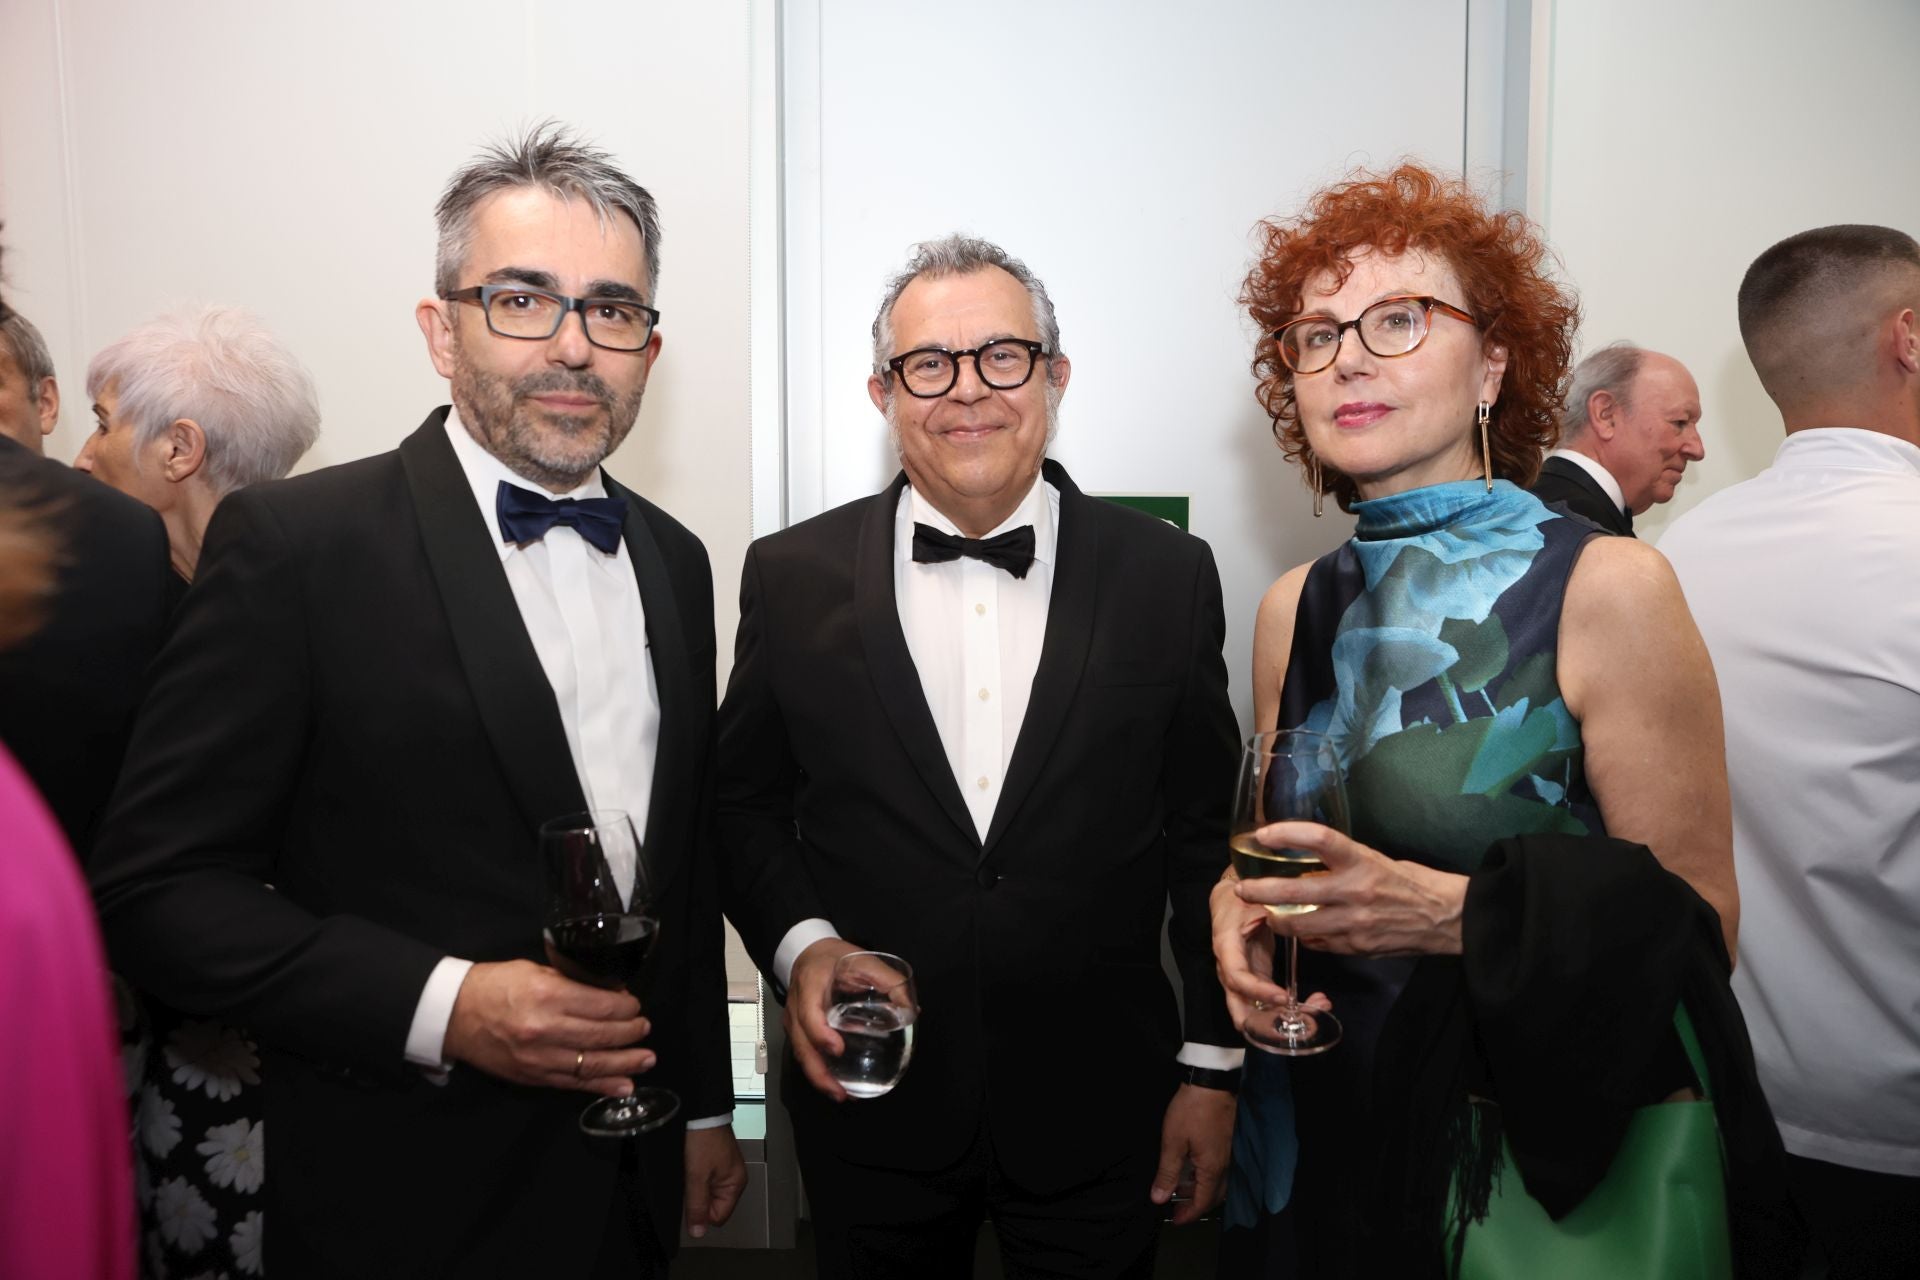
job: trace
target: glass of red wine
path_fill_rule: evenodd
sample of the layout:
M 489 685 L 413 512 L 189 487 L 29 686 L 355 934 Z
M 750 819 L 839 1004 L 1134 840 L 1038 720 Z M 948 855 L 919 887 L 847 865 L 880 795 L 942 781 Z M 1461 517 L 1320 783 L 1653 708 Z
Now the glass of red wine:
M 628 814 L 615 810 L 594 810 L 553 819 L 540 826 L 539 843 L 547 871 L 548 895 L 544 935 L 549 962 L 568 978 L 599 987 L 639 992 L 643 969 L 659 929 L 644 853 Z M 641 1086 L 625 1097 L 598 1099 L 581 1114 L 580 1128 L 594 1136 L 626 1137 L 656 1129 L 680 1111 L 680 1098 L 668 1088 Z

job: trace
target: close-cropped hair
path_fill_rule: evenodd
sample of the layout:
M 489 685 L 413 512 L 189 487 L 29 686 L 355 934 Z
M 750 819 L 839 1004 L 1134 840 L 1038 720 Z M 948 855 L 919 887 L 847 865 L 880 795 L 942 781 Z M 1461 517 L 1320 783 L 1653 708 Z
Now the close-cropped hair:
M 30 402 L 37 405 L 40 399 L 42 381 L 56 375 L 52 359 L 41 333 L 18 311 L 9 311 L 0 322 L 0 340 L 25 380 Z
M 487 197 L 502 191 L 524 188 L 540 189 L 560 199 L 585 201 L 604 226 L 623 215 L 637 227 L 642 238 L 647 272 L 647 302 L 658 305 L 661 227 L 654 197 L 614 165 L 608 152 L 584 143 L 558 122 L 546 121 L 530 129 L 523 137 L 491 144 L 451 178 L 437 205 L 436 292 L 442 297 L 460 287 L 459 276 L 471 246 L 475 210 Z
M 1777 335 L 1808 323 L 1821 324 L 1823 308 L 1835 300 L 1848 298 L 1877 279 L 1903 267 L 1920 273 L 1920 245 L 1912 236 L 1894 229 L 1875 225 L 1845 224 L 1807 230 L 1780 241 L 1759 255 L 1744 275 L 1737 297 L 1738 324 L 1745 344 L 1758 365 L 1761 351 L 1771 346 Z
M 1415 251 L 1443 260 L 1459 278 L 1465 298 L 1444 300 L 1465 307 L 1478 320 L 1484 346 L 1504 346 L 1509 359 L 1489 430 L 1494 473 L 1524 486 L 1536 478 L 1541 454 L 1559 441 L 1559 417 L 1579 313 L 1575 296 L 1549 276 L 1550 252 L 1538 229 L 1518 211 L 1492 211 L 1464 181 L 1443 178 L 1420 164 L 1407 162 L 1386 173 L 1358 172 L 1316 194 L 1301 215 L 1260 223 L 1261 254 L 1245 280 L 1240 299 L 1260 331 L 1252 364 L 1259 399 L 1285 456 L 1304 463 L 1310 450 L 1298 418 L 1293 379 L 1281 356 L 1275 330 L 1304 313 L 1306 287 L 1324 275 L 1338 288 L 1352 272 L 1355 258 L 1370 250 L 1393 256 Z M 1322 466 L 1321 487 L 1347 509 L 1358 495 L 1353 480 Z
M 1583 433 L 1589 424 L 1589 402 L 1594 394 L 1603 391 L 1610 392 L 1623 411 L 1630 409 L 1632 388 L 1647 354 L 1646 350 L 1630 341 L 1620 340 L 1587 354 L 1574 368 L 1569 385 L 1562 420 L 1562 440 L 1571 440 Z
M 97 354 L 88 367 L 86 389 L 92 399 L 112 386 L 118 414 L 131 422 L 135 458 L 176 421 L 189 418 L 199 425 L 205 438 L 205 474 L 210 485 L 222 495 L 244 486 L 285 476 L 318 438 L 320 417 L 314 383 L 305 369 L 250 313 L 237 308 L 212 306 L 165 315 L 136 329 Z
M 1055 310 L 1043 282 L 1021 261 L 991 242 L 957 233 L 938 239 L 916 244 L 906 265 L 888 281 L 872 327 L 874 372 L 884 378 L 894 341 L 890 314 L 902 293 L 915 279 L 960 276 L 996 266 L 1015 278 L 1027 291 L 1032 304 L 1032 316 L 1039 340 L 1046 347 L 1050 357 L 1060 355 L 1060 332 Z

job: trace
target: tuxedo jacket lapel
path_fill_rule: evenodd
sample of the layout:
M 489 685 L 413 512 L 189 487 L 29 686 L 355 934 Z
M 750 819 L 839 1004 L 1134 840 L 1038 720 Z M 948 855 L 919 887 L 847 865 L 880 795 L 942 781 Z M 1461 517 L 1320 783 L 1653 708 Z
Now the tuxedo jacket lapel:
M 886 490 L 872 499 L 862 522 L 855 551 L 854 611 L 868 671 L 899 742 L 938 804 L 969 841 L 978 842 L 978 833 L 955 779 L 928 704 L 900 622 L 894 575 L 894 520 L 907 481 L 903 472 Z
M 551 818 L 586 808 L 555 698 L 523 623 L 485 520 L 443 429 L 447 411 L 443 406 L 401 445 L 399 452 L 409 486 L 422 541 L 460 661 L 481 720 L 522 813 L 531 829 Z
M 630 492 L 602 473 L 608 492 L 628 499 L 623 534 L 639 587 L 647 632 L 646 639 L 660 705 L 660 720 L 646 831 L 641 834 L 651 870 L 662 886 L 673 872 L 672 858 L 687 845 L 684 840 L 664 838 L 683 809 L 671 801 L 683 793 L 703 754 L 697 738 L 697 709 L 692 704 L 691 656 L 687 651 L 681 615 L 662 552 Z
M 1559 457 L 1550 457 L 1543 462 L 1542 468 L 1580 490 L 1587 498 L 1586 502 L 1575 507 L 1577 512 L 1591 519 L 1614 534 L 1625 536 L 1632 536 L 1630 519 L 1614 503 L 1612 499 L 1583 467 Z
M 1001 795 L 980 852 L 982 860 L 992 851 L 1038 779 L 1077 694 L 1092 638 L 1099 553 L 1097 532 L 1084 507 L 1089 503 L 1059 464 L 1050 459 L 1043 464 L 1043 479 L 1058 490 L 1060 498 L 1056 551 L 1045 633 L 1029 699 Z

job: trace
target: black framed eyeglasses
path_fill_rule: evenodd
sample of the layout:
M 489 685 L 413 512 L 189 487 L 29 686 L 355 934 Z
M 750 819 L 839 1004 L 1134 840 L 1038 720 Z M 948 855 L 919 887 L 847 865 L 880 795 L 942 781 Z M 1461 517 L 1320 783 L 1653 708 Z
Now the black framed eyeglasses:
M 578 311 L 589 343 L 613 351 L 634 352 L 645 348 L 661 315 L 657 310 L 639 302 L 615 298 L 575 298 L 517 284 L 489 284 L 452 291 L 445 295 L 446 301 L 474 303 L 482 308 L 490 331 L 501 337 L 535 341 L 553 338 L 570 312 Z
M 918 398 L 934 398 L 947 394 L 957 383 L 961 358 L 972 356 L 977 376 L 984 385 L 997 390 L 1012 390 L 1024 385 L 1030 378 L 1038 358 L 1052 354 L 1044 343 L 1019 339 L 1001 339 L 974 349 L 951 351 L 941 348 L 919 348 L 892 358 L 885 363 L 910 394 Z
M 1477 327 L 1479 322 L 1469 312 L 1427 294 L 1390 297 L 1370 305 L 1352 320 L 1341 322 L 1326 316 L 1308 316 L 1288 323 L 1273 331 L 1283 363 L 1294 374 L 1313 374 L 1333 365 L 1346 331 L 1353 330 L 1366 350 L 1378 358 L 1393 358 L 1409 354 L 1423 343 L 1431 328 L 1431 315 L 1435 310 Z

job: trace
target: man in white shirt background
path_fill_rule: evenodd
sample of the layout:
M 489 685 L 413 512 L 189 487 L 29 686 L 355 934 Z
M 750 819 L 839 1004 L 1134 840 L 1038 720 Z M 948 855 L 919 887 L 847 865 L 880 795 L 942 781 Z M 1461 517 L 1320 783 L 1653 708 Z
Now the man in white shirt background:
M 159 661 L 92 871 L 116 967 L 182 1010 L 238 1017 L 258 1035 L 275 1161 L 268 1188 L 274 1276 L 647 1275 L 662 1272 L 685 1220 L 696 1234 L 726 1218 L 745 1180 L 733 1134 L 721 933 L 707 809 L 714 675 L 710 577 L 703 547 L 683 526 L 599 470 L 633 425 L 658 352 L 659 223 L 652 198 L 597 150 L 545 125 L 456 173 L 440 203 L 436 293 L 416 315 L 453 399 L 391 453 L 240 491 L 219 505 L 171 645 Z M 541 962 L 545 881 L 535 833 L 541 822 L 588 808 L 627 810 L 642 835 L 661 926 L 641 1007 L 631 994 L 574 983 Z M 668 1126 L 625 1142 L 590 1138 L 576 1124 L 586 1094 L 624 1094 L 637 1078 L 676 1090 L 684 1109 Z M 362 296 L 338 282 L 323 293 L 334 304 Z
M 990 1219 L 1010 1273 L 1112 1277 L 1150 1275 L 1161 1209 L 1187 1161 L 1196 1168 L 1195 1195 L 1174 1217 L 1187 1222 L 1219 1199 L 1242 1053 L 1210 960 L 1207 894 L 1226 866 L 1224 796 L 1237 749 L 1221 651 L 1224 624 L 1219 580 L 1207 545 L 1165 523 L 1082 494 L 1047 450 L 1070 373 L 1052 303 L 1032 272 L 992 244 L 958 237 L 923 244 L 890 286 L 876 319 L 870 396 L 889 425 L 904 471 L 887 489 L 755 542 L 746 559 L 735 663 L 720 715 L 719 825 L 731 919 L 784 998 L 794 1068 L 783 1075 L 824 1276 L 970 1277 L 976 1231 Z M 826 1022 L 826 982 L 836 957 L 863 948 L 898 954 L 915 967 L 921 1009 L 906 1075 L 885 1097 L 850 1100 L 824 1064 L 842 1045 Z M 1185 997 L 1183 1032 L 1159 954 L 1168 901 Z
M 1661 539 L 1712 655 L 1724 703 L 1742 923 L 1734 986 L 1749 1026 L 1759 1072 L 1787 1148 L 1796 1196 L 1829 1260 L 1831 1280 L 1911 1274 L 1920 1254 L 1920 750 L 1920 243 L 1902 232 L 1876 226 L 1832 226 L 1798 234 L 1770 248 L 1751 265 L 1738 294 L 1741 333 L 1757 375 L 1781 413 L 1787 435 L 1767 471 L 1710 497 L 1676 521 Z
M 1576 367 L 1569 386 L 1560 446 L 1549 454 L 1531 491 L 1547 503 L 1557 502 L 1612 533 L 1631 536 L 1633 517 L 1672 499 L 1688 462 L 1705 458 L 1698 427 L 1701 417 L 1700 395 L 1692 375 L 1677 359 L 1622 341 L 1589 354 Z

